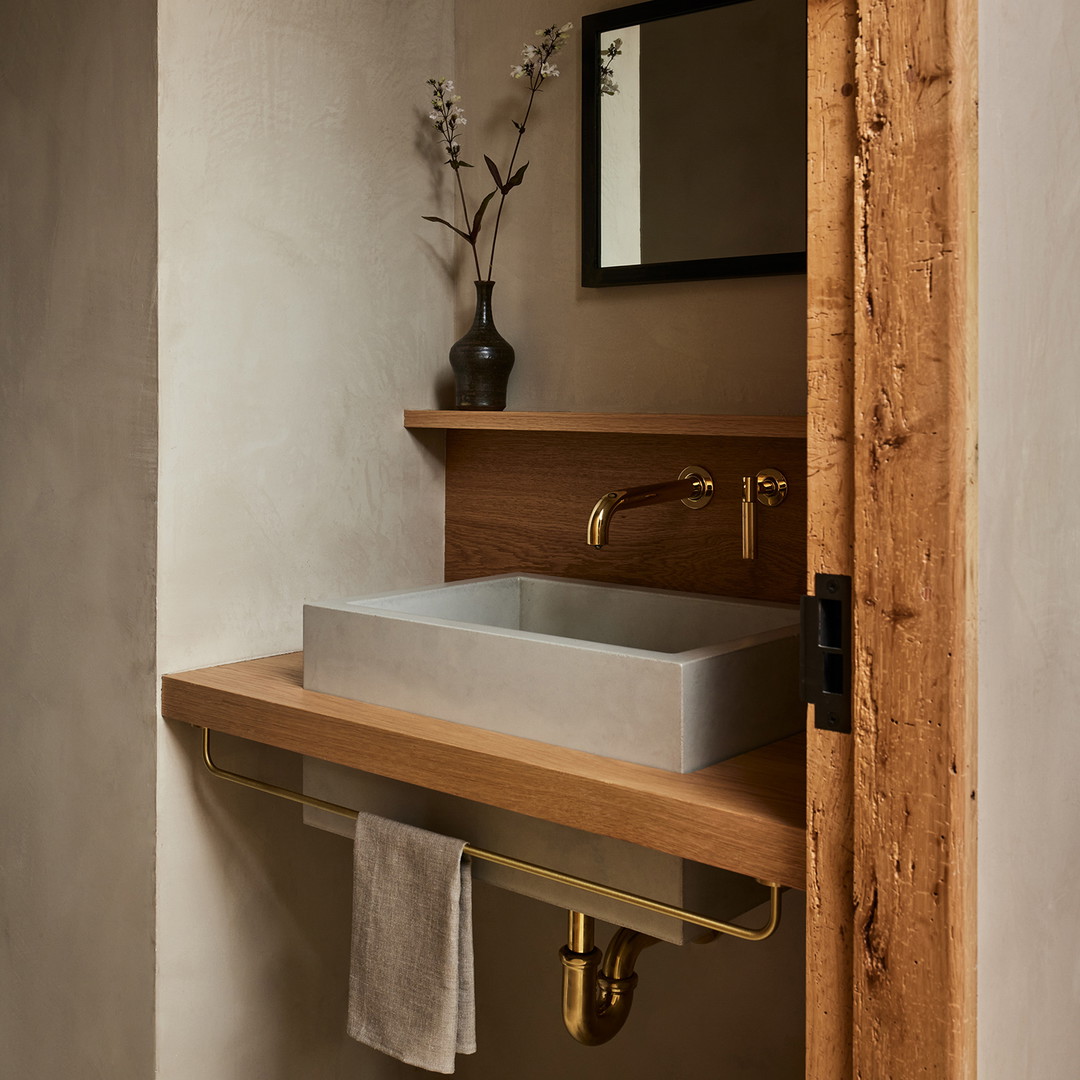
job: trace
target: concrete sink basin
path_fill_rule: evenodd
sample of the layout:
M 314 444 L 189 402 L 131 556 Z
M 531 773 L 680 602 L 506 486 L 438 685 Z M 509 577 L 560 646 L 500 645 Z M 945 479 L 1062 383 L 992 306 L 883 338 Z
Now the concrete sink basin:
M 803 727 L 805 710 L 798 697 L 798 612 L 791 606 L 529 575 L 501 575 L 353 599 L 307 604 L 304 610 L 304 686 L 314 690 L 678 772 L 689 772 L 792 734 Z

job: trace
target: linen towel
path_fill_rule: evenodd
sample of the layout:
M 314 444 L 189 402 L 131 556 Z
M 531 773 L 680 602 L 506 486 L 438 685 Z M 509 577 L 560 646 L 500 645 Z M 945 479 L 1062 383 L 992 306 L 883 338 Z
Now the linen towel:
M 351 1037 L 408 1064 L 439 1073 L 454 1073 L 455 1053 L 475 1053 L 475 1030 L 470 867 L 462 857 L 464 842 L 366 813 L 359 813 L 355 832 L 353 916 L 347 1032 Z

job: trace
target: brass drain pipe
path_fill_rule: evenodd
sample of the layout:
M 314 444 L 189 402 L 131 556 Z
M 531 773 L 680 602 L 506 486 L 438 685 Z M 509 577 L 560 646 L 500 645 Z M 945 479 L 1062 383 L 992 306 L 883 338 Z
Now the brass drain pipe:
M 658 939 L 640 932 L 620 927 L 614 934 L 603 956 L 593 943 L 594 921 L 592 917 L 575 911 L 569 911 L 569 943 L 559 951 L 563 966 L 563 1019 L 568 1032 L 583 1045 L 600 1045 L 610 1040 L 620 1031 L 630 1012 L 638 979 L 635 969 L 637 959 L 644 949 L 657 943 Z

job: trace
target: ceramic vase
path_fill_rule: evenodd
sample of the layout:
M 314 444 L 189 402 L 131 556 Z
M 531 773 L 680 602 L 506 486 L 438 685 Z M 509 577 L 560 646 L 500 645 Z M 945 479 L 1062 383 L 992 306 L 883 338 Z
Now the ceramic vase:
M 505 409 L 507 384 L 514 361 L 514 349 L 498 332 L 493 321 L 491 300 L 494 281 L 476 281 L 476 308 L 473 322 L 467 333 L 452 346 L 449 353 L 450 363 L 455 375 L 455 409 L 500 411 Z

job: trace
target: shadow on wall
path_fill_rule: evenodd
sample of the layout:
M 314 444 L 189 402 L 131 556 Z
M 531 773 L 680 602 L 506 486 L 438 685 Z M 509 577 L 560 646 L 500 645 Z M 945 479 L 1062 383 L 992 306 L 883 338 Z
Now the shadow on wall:
M 724 938 L 706 946 L 660 945 L 644 953 L 637 967 L 641 979 L 627 1026 L 611 1043 L 597 1047 L 579 1046 L 564 1029 L 561 1016 L 561 969 L 557 951 L 565 940 L 566 916 L 563 910 L 479 883 L 475 890 L 474 928 L 477 971 L 478 1053 L 458 1060 L 456 1075 L 464 1080 L 599 1080 L 655 1080 L 661 1076 L 694 1080 L 800 1080 L 804 1075 L 803 912 L 802 893 L 786 892 L 782 926 L 773 939 L 756 945 Z M 765 917 L 764 907 L 741 918 L 748 925 L 760 923 Z M 605 945 L 611 930 L 598 923 L 598 944 Z M 409 1068 L 405 1075 L 430 1075 Z
M 476 881 L 474 897 L 478 1053 L 457 1058 L 456 1076 L 464 1080 L 654 1080 L 665 1076 L 683 1080 L 802 1080 L 804 1075 L 803 894 L 785 892 L 782 924 L 773 938 L 757 944 L 722 938 L 706 946 L 660 944 L 644 952 L 637 966 L 640 982 L 626 1027 L 610 1043 L 592 1048 L 577 1044 L 562 1026 L 560 947 L 566 942 L 565 910 Z M 195 732 L 181 731 L 178 749 L 198 779 L 199 798 L 210 817 L 218 872 L 231 893 L 238 879 L 259 882 L 250 905 L 217 907 L 206 897 L 203 919 L 225 919 L 229 945 L 219 962 L 231 964 L 229 950 L 257 955 L 261 997 L 240 986 L 242 1004 L 214 1015 L 235 1056 L 226 1062 L 205 1058 L 209 1047 L 184 1042 L 187 1036 L 170 1022 L 164 1042 L 184 1067 L 203 1067 L 207 1076 L 258 1076 L 263 1080 L 290 1080 L 297 1076 L 322 1080 L 419 1080 L 434 1074 L 407 1066 L 350 1039 L 345 1033 L 351 911 L 352 845 L 349 839 L 303 825 L 296 807 L 204 777 L 199 766 Z M 299 786 L 299 758 L 223 737 L 216 744 L 219 763 L 288 786 Z M 267 949 L 266 918 L 282 931 L 279 945 Z M 737 920 L 759 926 L 767 916 L 764 905 Z M 605 946 L 612 928 L 597 923 L 597 944 Z M 165 879 L 161 886 L 176 894 L 180 885 Z

